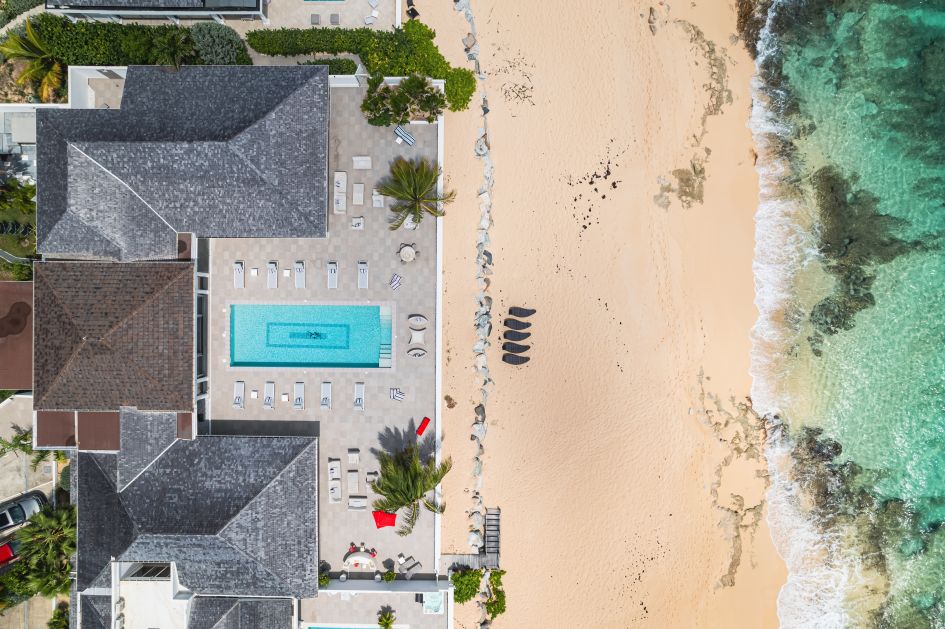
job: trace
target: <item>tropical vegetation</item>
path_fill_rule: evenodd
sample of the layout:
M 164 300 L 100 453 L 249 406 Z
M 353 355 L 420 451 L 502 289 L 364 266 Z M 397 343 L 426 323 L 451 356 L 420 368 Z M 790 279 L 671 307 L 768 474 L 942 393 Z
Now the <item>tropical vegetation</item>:
M 390 582 L 395 581 L 397 577 L 397 573 L 392 569 L 388 569 L 383 573 L 382 578 L 385 582 Z
M 0 27 L 4 26 L 10 22 L 19 15 L 28 11 L 33 8 L 43 4 L 45 0 L 5 0 L 1 9 L 0 7 Z
M 328 65 L 330 75 L 352 75 L 356 73 L 358 64 L 355 60 L 349 58 L 339 57 L 333 57 L 329 58 L 322 58 L 298 62 L 298 65 Z
M 13 31 L 0 45 L 0 52 L 6 59 L 21 59 L 27 62 L 17 77 L 17 83 L 21 85 L 27 84 L 34 85 L 42 102 L 53 102 L 63 84 L 65 69 L 60 59 L 56 57 L 51 49 L 37 33 L 33 26 L 31 19 L 25 21 L 25 31 L 21 34 Z
M 32 434 L 32 430 L 13 424 L 12 426 L 14 433 L 11 438 L 0 437 L 0 456 L 13 452 L 26 455 L 30 458 L 31 469 L 36 470 L 40 464 L 53 458 L 57 461 L 67 461 L 65 453 L 61 451 L 45 450 L 33 450 L 32 445 L 33 439 Z
M 441 194 L 437 190 L 437 184 L 440 174 L 440 169 L 429 161 L 425 159 L 407 160 L 403 158 L 397 158 L 392 165 L 389 176 L 380 183 L 378 189 L 379 193 L 394 200 L 390 210 L 394 215 L 390 223 L 390 230 L 396 230 L 409 221 L 413 225 L 419 225 L 426 213 L 437 218 L 446 215 L 442 207 L 455 199 L 455 191 L 447 191 Z
M 203 63 L 210 65 L 251 65 L 252 61 L 246 49 L 245 43 L 232 28 L 214 21 L 208 21 L 196 24 L 189 29 L 197 56 Z
M 248 65 L 252 62 L 242 43 L 231 28 L 214 23 L 199 24 L 189 28 L 169 24 L 161 25 L 126 24 L 111 22 L 80 21 L 73 23 L 64 17 L 43 12 L 29 20 L 51 55 L 65 66 L 76 65 L 102 65 L 106 66 L 145 65 L 217 64 L 224 60 L 233 59 L 232 64 Z
M 475 77 L 467 68 L 452 68 L 434 43 L 435 32 L 419 21 L 412 20 L 392 31 L 386 31 L 363 28 L 345 29 L 341 28 L 267 29 L 250 31 L 247 35 L 248 45 L 259 53 L 270 55 L 291 56 L 311 54 L 336 54 L 347 53 L 357 55 L 369 73 L 391 77 L 417 75 L 446 81 L 446 95 L 450 110 L 457 111 L 466 109 L 475 90 Z
M 60 603 L 56 608 L 51 619 L 47 622 L 47 629 L 69 629 L 69 605 L 66 603 Z
M 12 255 L 23 257 L 29 257 L 35 253 L 35 201 L 36 189 L 35 184 L 24 182 L 14 176 L 0 183 L 0 248 Z
M 391 609 L 382 609 L 378 614 L 378 624 L 380 629 L 392 629 L 394 624 L 396 621 L 396 617 Z
M 20 559 L 0 576 L 0 606 L 5 607 L 38 594 L 49 597 L 68 592 L 70 587 L 71 558 L 76 550 L 76 518 L 74 506 L 68 505 L 55 508 L 47 507 L 33 516 L 26 525 L 14 535 L 19 545 L 18 552 Z
M 490 597 L 485 603 L 485 608 L 491 619 L 494 619 L 506 611 L 506 596 L 502 582 L 502 577 L 506 571 L 498 570 L 492 570 L 489 575 L 489 581 Z
M 446 105 L 446 98 L 442 91 L 433 86 L 429 80 L 418 75 L 407 76 L 397 85 L 384 84 L 384 76 L 374 75 L 369 79 L 367 94 L 360 107 L 371 125 L 380 126 L 402 125 L 414 120 L 421 120 L 431 123 L 436 121 Z
M 421 506 L 434 513 L 444 513 L 445 503 L 439 502 L 431 495 L 453 465 L 449 457 L 437 466 L 434 457 L 422 462 L 417 446 L 412 445 L 394 454 L 379 452 L 378 457 L 380 472 L 379 478 L 371 483 L 372 489 L 382 497 L 373 503 L 374 509 L 391 513 L 404 509 L 405 513 L 397 532 L 401 536 L 410 535 L 419 517 Z
M 453 595 L 456 603 L 464 603 L 473 599 L 478 592 L 483 576 L 483 571 L 480 569 L 468 569 L 459 571 L 453 572 L 450 579 L 454 587 Z
M 15 264 L 0 260 L 0 281 L 28 281 L 32 280 L 32 266 L 23 264 Z M 0 401 L 6 398 L 1 394 L 0 395 Z

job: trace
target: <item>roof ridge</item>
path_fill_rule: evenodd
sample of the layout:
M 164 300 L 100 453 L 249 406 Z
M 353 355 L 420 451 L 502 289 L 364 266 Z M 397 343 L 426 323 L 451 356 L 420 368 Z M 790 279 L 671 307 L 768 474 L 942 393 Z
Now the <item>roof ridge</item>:
M 159 453 L 130 480 L 121 487 L 120 488 L 116 487 L 116 490 L 119 494 L 129 487 L 140 477 L 159 459 L 172 447 L 181 439 L 175 437 L 167 447 L 166 447 Z M 116 482 L 120 482 L 119 473 L 116 466 Z
M 217 534 L 220 535 L 251 505 L 277 480 L 284 475 L 289 468 L 304 454 L 317 443 L 317 439 L 302 437 L 293 437 L 291 438 L 311 439 L 311 442 L 298 453 L 263 487 L 236 513 L 231 517 L 229 521 L 221 527 Z M 286 437 L 268 437 L 271 438 L 283 439 Z
M 232 544 L 218 533 L 210 535 L 217 538 L 221 542 L 234 550 L 248 559 L 259 568 L 271 576 L 276 580 L 282 583 L 285 587 L 286 591 L 293 591 L 292 585 L 282 577 L 274 573 L 267 567 L 261 563 L 259 559 L 251 555 L 240 548 Z M 238 599 L 245 596 L 258 598 L 258 595 L 235 595 Z
M 240 597 L 226 596 L 215 596 L 215 598 L 221 598 L 232 599 L 232 605 L 227 609 L 224 612 L 220 617 L 210 629 L 216 629 L 220 626 L 220 622 L 222 622 L 233 610 L 235 608 L 239 605 L 240 601 Z
M 87 159 L 116 180 L 137 198 L 163 222 L 173 231 L 177 234 L 177 230 L 149 203 L 133 188 L 129 184 L 119 177 L 72 142 L 66 141 L 68 146 L 72 147 Z
M 45 399 L 52 391 L 57 383 L 69 367 L 74 361 L 80 351 L 85 345 L 84 337 L 81 337 L 78 327 L 73 323 L 73 316 L 51 283 L 43 277 L 43 272 L 40 270 L 39 277 L 43 278 L 43 283 L 53 297 L 61 309 L 65 312 L 68 317 L 68 324 L 79 338 L 79 342 L 75 346 L 69 357 L 57 372 L 55 376 L 46 389 L 46 393 L 42 396 L 34 401 L 34 406 L 40 407 Z
M 154 265 L 158 264 L 163 265 L 179 264 L 183 269 L 163 285 L 148 298 L 144 300 L 136 307 L 128 311 L 125 317 L 117 321 L 102 335 L 101 340 L 103 342 L 117 330 L 121 326 L 137 315 L 140 310 L 149 305 L 159 296 L 166 292 L 172 284 L 188 271 L 192 265 L 169 262 L 152 262 L 143 264 L 148 265 Z

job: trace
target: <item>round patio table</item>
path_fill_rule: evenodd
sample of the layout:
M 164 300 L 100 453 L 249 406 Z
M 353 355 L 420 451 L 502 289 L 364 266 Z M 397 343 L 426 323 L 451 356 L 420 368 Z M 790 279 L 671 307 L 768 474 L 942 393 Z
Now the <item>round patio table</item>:
M 416 251 L 413 246 L 407 245 L 403 245 L 399 251 L 400 259 L 404 262 L 410 262 L 416 259 Z

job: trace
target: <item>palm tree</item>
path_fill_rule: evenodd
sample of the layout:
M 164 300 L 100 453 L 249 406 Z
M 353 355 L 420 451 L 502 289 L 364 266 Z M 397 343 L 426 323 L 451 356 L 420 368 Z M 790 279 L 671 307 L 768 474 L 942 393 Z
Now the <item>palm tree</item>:
M 31 20 L 26 20 L 24 36 L 12 32 L 7 39 L 0 44 L 0 54 L 9 59 L 22 59 L 30 61 L 26 67 L 17 78 L 17 84 L 38 83 L 38 91 L 40 98 L 43 102 L 49 102 L 53 100 L 56 91 L 62 86 L 63 76 L 63 65 L 61 61 L 53 57 L 49 49 L 33 28 Z
M 390 174 L 380 185 L 378 189 L 381 194 L 394 199 L 394 205 L 389 209 L 397 215 L 391 222 L 390 229 L 395 231 L 409 219 L 417 226 L 426 213 L 439 218 L 446 213 L 439 207 L 454 201 L 455 191 L 450 191 L 440 195 L 436 189 L 441 170 L 425 159 L 411 160 L 399 158 L 392 164 Z
M 387 609 L 388 610 L 382 610 L 378 615 L 378 624 L 381 629 L 392 629 L 395 622 L 396 622 L 396 618 L 391 610 Z
M 20 549 L 21 561 L 29 566 L 27 581 L 31 589 L 46 596 L 51 596 L 68 591 L 70 586 L 71 556 L 76 552 L 76 514 L 73 506 L 69 505 L 54 509 L 48 507 L 33 516 L 25 526 L 16 533 L 16 538 L 21 544 Z
M 51 457 L 60 462 L 64 462 L 66 459 L 65 453 L 61 451 L 39 450 L 32 449 L 32 431 L 13 424 L 14 435 L 9 439 L 0 436 L 0 457 L 10 452 L 21 453 L 30 457 L 31 463 L 31 468 L 34 472 L 42 462 L 46 461 Z
M 155 37 L 153 41 L 152 62 L 156 65 L 171 65 L 178 70 L 182 64 L 193 57 L 195 49 L 189 34 L 185 29 L 174 28 Z
M 378 479 L 372 482 L 372 489 L 382 497 L 374 502 L 373 506 L 375 510 L 393 513 L 405 507 L 406 512 L 400 528 L 397 533 L 402 536 L 410 535 L 419 516 L 421 504 L 428 510 L 434 513 L 444 513 L 446 503 L 437 503 L 435 499 L 427 497 L 436 487 L 451 469 L 452 461 L 449 457 L 438 466 L 432 457 L 425 462 L 421 461 L 417 447 L 413 445 L 394 455 L 384 452 L 379 453 L 380 475 Z

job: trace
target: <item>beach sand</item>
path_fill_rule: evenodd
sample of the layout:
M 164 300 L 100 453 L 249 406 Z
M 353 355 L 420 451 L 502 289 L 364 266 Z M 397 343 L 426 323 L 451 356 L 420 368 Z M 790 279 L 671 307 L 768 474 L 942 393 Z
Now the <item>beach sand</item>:
M 752 258 L 757 185 L 748 120 L 753 63 L 736 41 L 734 7 L 705 2 L 693 6 L 655 5 L 651 33 L 648 5 L 612 0 L 583 4 L 549 0 L 530 10 L 519 3 L 473 0 L 489 103 L 488 126 L 495 181 L 490 249 L 496 257 L 491 287 L 494 326 L 488 358 L 494 383 L 488 401 L 482 493 L 487 505 L 502 508 L 502 556 L 509 610 L 493 627 L 777 627 L 776 596 L 787 574 L 773 547 L 764 518 L 765 469 L 761 427 L 748 408 L 750 332 L 754 320 Z M 466 511 L 471 504 L 473 442 L 468 439 L 480 390 L 474 367 L 475 248 L 483 165 L 472 152 L 482 114 L 476 100 L 468 112 L 446 115 L 446 177 L 457 198 L 444 219 L 444 444 L 456 467 L 444 482 L 443 552 L 468 553 Z M 528 365 L 516 368 L 501 363 L 501 322 L 511 304 L 535 308 Z M 437 30 L 437 42 L 454 64 L 464 62 L 461 40 L 469 28 L 448 1 L 417 0 L 424 21 Z M 474 627 L 475 607 L 457 606 L 459 627 Z

